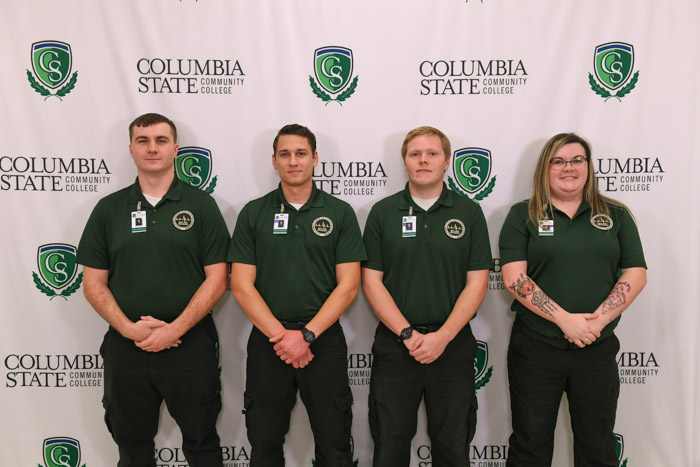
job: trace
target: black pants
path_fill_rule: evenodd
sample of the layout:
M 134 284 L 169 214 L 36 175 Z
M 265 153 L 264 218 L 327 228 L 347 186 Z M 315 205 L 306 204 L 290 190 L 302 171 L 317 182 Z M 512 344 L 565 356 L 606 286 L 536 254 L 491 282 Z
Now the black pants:
M 426 402 L 427 428 L 431 443 L 432 467 L 446 467 L 469 466 L 469 446 L 475 432 L 477 403 L 475 394 L 474 361 L 476 354 L 476 342 L 468 324 L 448 345 L 443 354 L 432 363 L 425 365 L 418 362 L 409 354 L 405 346 L 390 330 L 380 323 L 377 329 L 372 349 L 373 357 L 369 399 L 369 418 L 371 434 L 374 441 L 374 467 L 395 467 L 408 466 L 410 462 L 410 445 L 417 428 L 417 412 L 422 398 Z
M 142 351 L 130 340 L 123 337 L 111 327 L 105 336 L 100 352 L 104 359 L 104 395 L 105 421 L 109 430 L 118 446 L 120 459 L 117 467 L 156 467 L 154 437 L 157 433 L 161 403 L 165 400 L 168 410 L 178 425 L 182 433 L 184 454 L 191 467 L 221 467 L 223 463 L 219 437 L 216 430 L 216 420 L 221 409 L 220 384 L 218 365 L 218 336 L 212 317 L 208 316 L 181 338 L 182 342 L 179 347 L 153 353 Z
M 619 378 L 616 357 L 619 350 L 619 340 L 613 335 L 584 348 L 560 348 L 542 340 L 538 335 L 516 319 L 511 336 L 508 354 L 508 366 L 513 432 L 510 436 L 508 466 L 519 467 L 542 467 L 551 465 L 556 421 L 563 392 L 567 393 L 574 440 L 574 466 L 579 467 L 617 467 L 619 463 L 616 454 L 616 440 L 613 432 L 619 391 Z
M 347 346 L 341 325 L 337 322 L 319 336 L 311 348 L 314 358 L 306 367 L 298 369 L 284 362 L 276 355 L 272 344 L 257 328 L 253 328 L 248 342 L 247 377 L 244 401 L 247 432 L 251 448 L 250 467 L 280 467 L 285 465 L 283 450 L 285 436 L 289 429 L 291 411 L 295 405 L 298 391 L 308 415 L 315 442 L 315 466 L 320 467 L 352 467 L 351 433 L 352 411 L 352 399 L 347 370 Z

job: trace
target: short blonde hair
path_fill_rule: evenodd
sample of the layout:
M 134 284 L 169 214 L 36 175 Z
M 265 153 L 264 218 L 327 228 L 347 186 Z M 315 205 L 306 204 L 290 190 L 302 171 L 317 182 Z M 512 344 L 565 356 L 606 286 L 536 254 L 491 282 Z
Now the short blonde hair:
M 449 140 L 445 134 L 436 128 L 428 126 L 422 126 L 414 129 L 409 132 L 404 139 L 401 149 L 401 153 L 402 159 L 405 159 L 407 152 L 407 147 L 410 141 L 417 136 L 432 135 L 438 136 L 441 141 L 443 150 L 447 158 L 449 159 L 451 155 L 451 145 Z

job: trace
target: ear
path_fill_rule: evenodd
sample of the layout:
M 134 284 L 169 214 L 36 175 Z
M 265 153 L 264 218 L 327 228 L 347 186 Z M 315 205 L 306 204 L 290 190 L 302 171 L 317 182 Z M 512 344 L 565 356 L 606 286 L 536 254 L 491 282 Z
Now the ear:
M 275 154 L 273 152 L 272 157 L 272 162 L 273 168 L 277 170 L 278 168 L 277 166 Z
M 313 166 L 316 167 L 319 161 L 318 152 L 316 151 L 313 156 Z

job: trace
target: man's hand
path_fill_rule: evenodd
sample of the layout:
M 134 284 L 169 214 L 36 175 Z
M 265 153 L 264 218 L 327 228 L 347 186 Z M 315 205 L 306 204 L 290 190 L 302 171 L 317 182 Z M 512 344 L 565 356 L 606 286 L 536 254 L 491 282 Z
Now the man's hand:
M 172 325 L 163 321 L 154 318 L 150 316 L 143 316 L 134 326 L 144 332 L 148 329 L 148 333 L 144 338 L 140 339 L 134 338 L 136 346 L 145 351 L 152 352 L 158 352 L 170 348 L 178 346 L 181 342 L 179 334 Z
M 309 349 L 310 345 L 304 339 L 300 330 L 285 330 L 276 335 L 272 336 L 269 341 L 275 344 L 273 348 L 282 361 L 288 364 L 303 363 L 307 362 L 303 358 L 307 352 L 311 353 Z
M 302 369 L 308 366 L 311 361 L 314 357 L 313 353 L 312 353 L 309 348 L 306 353 L 303 354 L 301 358 L 297 361 L 291 363 L 294 368 L 297 369 Z
M 442 336 L 439 332 L 432 332 L 424 335 L 419 345 L 416 346 L 408 353 L 413 357 L 421 364 L 428 364 L 433 362 L 442 355 L 449 341 Z

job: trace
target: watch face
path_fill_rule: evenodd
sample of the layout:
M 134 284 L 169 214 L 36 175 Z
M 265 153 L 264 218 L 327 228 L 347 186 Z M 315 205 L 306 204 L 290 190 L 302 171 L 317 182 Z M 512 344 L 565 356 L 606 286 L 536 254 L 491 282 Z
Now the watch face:
M 413 330 L 412 326 L 407 328 L 403 329 L 400 336 L 401 338 L 401 340 L 405 340 L 411 338 Z
M 312 344 L 314 343 L 316 339 L 315 334 L 311 331 L 305 328 L 304 327 L 301 331 L 304 339 L 307 343 Z

